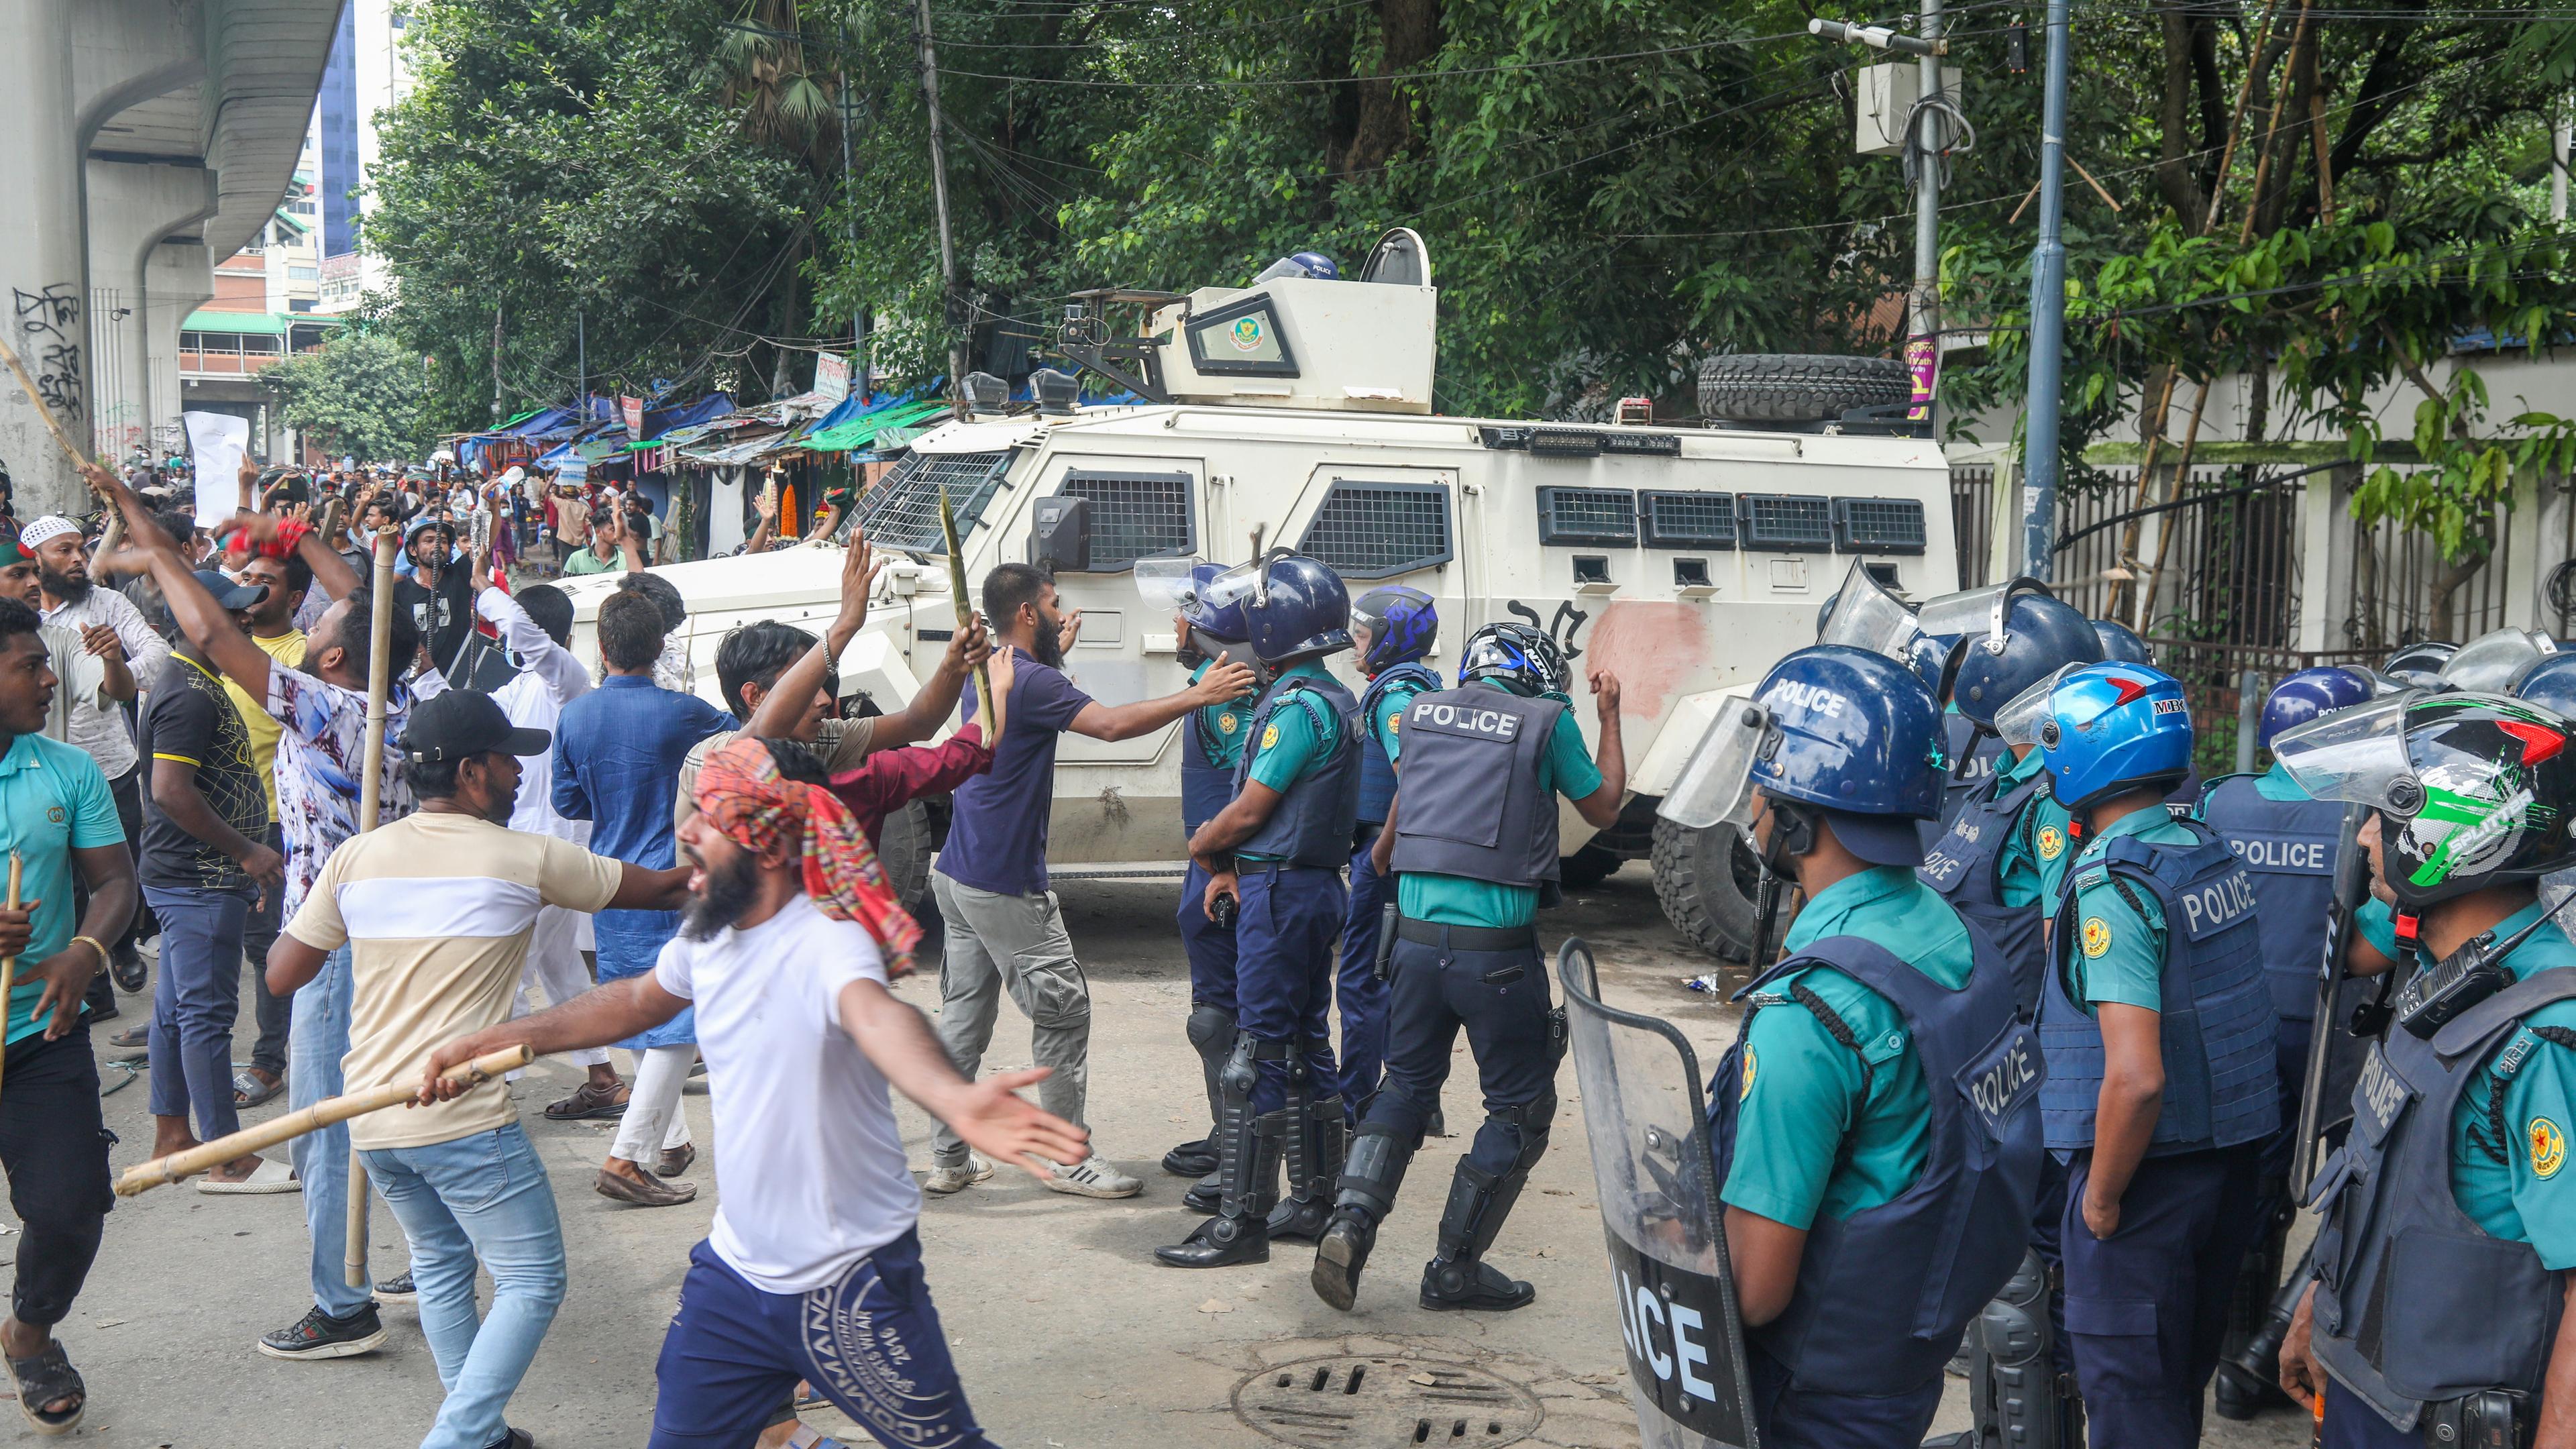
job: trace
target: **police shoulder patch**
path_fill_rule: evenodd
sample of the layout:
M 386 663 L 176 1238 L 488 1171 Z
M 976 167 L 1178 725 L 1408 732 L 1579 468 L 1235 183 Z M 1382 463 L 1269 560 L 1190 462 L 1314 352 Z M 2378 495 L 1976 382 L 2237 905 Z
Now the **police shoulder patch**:
M 1275 747 L 1279 738 L 1279 726 L 1274 723 L 1265 728 L 1260 741 L 1260 749 L 1267 750 Z
M 1739 1100 L 1748 1097 L 1754 1086 L 1758 1065 L 1755 1049 L 1748 1043 L 1743 1052 Z
M 2087 958 L 2097 959 L 2106 954 L 2112 943 L 2111 930 L 2106 920 L 2098 916 L 2088 916 L 2084 921 L 2081 930 L 2081 946 Z
M 2036 834 L 2036 850 L 2043 861 L 2054 861 L 2062 855 L 2066 842 L 2062 830 L 2055 826 L 2043 826 Z
M 2559 1125 L 2546 1116 L 2535 1116 L 2529 1122 L 2526 1134 L 2532 1169 L 2536 1178 L 2547 1179 L 2554 1177 L 2564 1167 L 2567 1151 L 2567 1142 L 2563 1131 Z
M 1218 724 L 1222 733 L 1229 735 L 1236 733 L 1241 726 L 1236 714 L 1230 710 L 1219 713 Z
M 1389 712 L 1384 726 L 1389 733 L 1398 733 L 1400 728 L 1404 712 L 1400 709 Z

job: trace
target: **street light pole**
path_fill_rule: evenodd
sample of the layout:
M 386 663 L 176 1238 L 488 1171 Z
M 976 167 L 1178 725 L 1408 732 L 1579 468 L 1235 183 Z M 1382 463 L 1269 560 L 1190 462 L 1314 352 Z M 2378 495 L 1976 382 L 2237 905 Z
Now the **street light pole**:
M 2046 49 L 2037 242 L 2032 259 L 2028 338 L 2030 351 L 2023 458 L 2023 572 L 2046 583 L 2053 577 L 2056 498 L 2060 476 L 2059 440 L 2065 286 L 2065 256 L 2062 235 L 2064 143 L 2068 98 L 2069 0 L 2048 0 L 2046 11 Z
M 950 335 L 951 396 L 963 399 L 963 380 L 966 370 L 966 351 L 963 335 L 948 313 L 957 306 L 956 266 L 944 158 L 944 137 L 929 0 L 916 0 L 917 24 L 922 82 L 926 105 L 943 279 L 942 323 Z

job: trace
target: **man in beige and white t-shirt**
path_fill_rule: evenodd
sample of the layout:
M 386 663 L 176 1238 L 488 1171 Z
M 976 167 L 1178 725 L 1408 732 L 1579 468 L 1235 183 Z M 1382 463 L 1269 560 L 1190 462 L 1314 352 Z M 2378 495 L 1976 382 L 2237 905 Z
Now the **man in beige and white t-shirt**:
M 507 1021 L 538 910 L 669 909 L 686 899 L 687 868 L 652 870 L 603 858 L 560 838 L 507 829 L 524 756 L 550 748 L 547 731 L 515 728 L 489 696 L 453 690 L 414 707 L 401 740 L 405 774 L 420 804 L 416 813 L 340 844 L 268 957 L 268 984 L 282 994 L 302 986 L 345 941 L 351 948 L 354 988 L 344 1090 L 351 1093 L 418 1077 L 423 1060 L 442 1042 Z M 350 1140 L 408 1237 L 422 1323 L 448 1395 L 422 1449 L 515 1449 L 530 1442 L 502 1414 L 565 1293 L 562 1231 L 546 1176 L 502 1083 L 492 1081 L 445 1104 L 352 1119 Z M 496 1284 L 490 1311 L 478 1325 L 475 1294 L 478 1260 Z

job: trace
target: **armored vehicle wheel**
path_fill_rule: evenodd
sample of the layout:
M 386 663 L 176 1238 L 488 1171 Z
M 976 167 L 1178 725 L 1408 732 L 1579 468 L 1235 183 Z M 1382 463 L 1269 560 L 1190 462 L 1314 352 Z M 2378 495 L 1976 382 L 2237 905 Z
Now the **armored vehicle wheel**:
M 1600 884 L 1619 869 L 1623 859 L 1615 850 L 1594 841 L 1560 860 L 1560 884 L 1567 889 L 1587 889 Z
M 882 828 L 879 861 L 889 884 L 908 908 L 917 905 L 928 889 L 928 874 L 936 843 L 927 801 L 915 800 L 885 818 Z
M 1696 947 L 1727 960 L 1747 960 L 1757 920 L 1756 891 L 1758 868 L 1749 850 L 1742 847 L 1742 833 L 1728 824 L 1696 831 L 1658 817 L 1653 828 L 1652 869 L 1657 897 L 1673 926 Z M 1787 911 L 1774 926 L 1774 940 L 1785 933 Z
M 1912 377 L 1905 364 L 1897 359 L 1848 356 L 1790 354 L 1733 354 L 1705 357 L 1699 375 L 1698 401 L 1704 419 L 1714 422 L 1779 423 L 1816 423 L 1837 421 L 1851 409 L 1907 402 L 1912 394 Z

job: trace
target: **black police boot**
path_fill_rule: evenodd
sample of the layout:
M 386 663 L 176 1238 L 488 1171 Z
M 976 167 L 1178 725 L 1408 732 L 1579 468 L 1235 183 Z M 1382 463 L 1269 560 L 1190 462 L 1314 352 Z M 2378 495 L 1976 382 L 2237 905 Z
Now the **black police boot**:
M 1194 1178 L 1213 1178 L 1219 1163 L 1218 1134 L 1222 1111 L 1219 1079 L 1236 1033 L 1234 1016 L 1214 1006 L 1194 1006 L 1187 1023 L 1187 1036 L 1202 1061 L 1203 1081 L 1211 1116 L 1211 1131 L 1206 1137 L 1176 1146 L 1162 1158 L 1162 1169 L 1173 1175 Z M 1194 1211 L 1215 1211 L 1214 1194 L 1212 1188 L 1205 1204 L 1192 1202 Z
M 1286 1153 L 1287 1197 L 1271 1215 L 1269 1227 L 1273 1240 L 1318 1240 L 1334 1205 L 1335 1194 L 1348 1149 L 1348 1128 L 1339 1097 L 1327 1097 L 1306 1103 L 1303 1111 L 1292 1118 Z
M 1202 1268 L 1268 1261 L 1268 1216 L 1276 1201 L 1281 1138 L 1289 1128 L 1285 1113 L 1255 1114 L 1250 1103 L 1256 1075 L 1254 1038 L 1240 1035 L 1221 1077 L 1220 1175 L 1223 1192 L 1217 1213 L 1199 1225 L 1182 1243 L 1156 1249 L 1157 1260 L 1175 1267 Z
M 1349 1149 L 1341 1170 L 1334 1208 L 1322 1230 L 1309 1282 L 1320 1299 L 1336 1309 L 1349 1312 L 1355 1304 L 1360 1274 L 1373 1247 L 1378 1225 L 1391 1209 L 1418 1141 L 1408 1141 L 1383 1125 L 1364 1123 Z
M 1464 1157 L 1459 1161 L 1439 1230 L 1438 1256 L 1425 1265 L 1419 1300 L 1423 1308 L 1436 1311 L 1476 1310 L 1509 1311 L 1534 1302 L 1535 1290 L 1529 1282 L 1510 1279 L 1482 1261 L 1526 1181 L 1527 1167 L 1492 1175 Z

